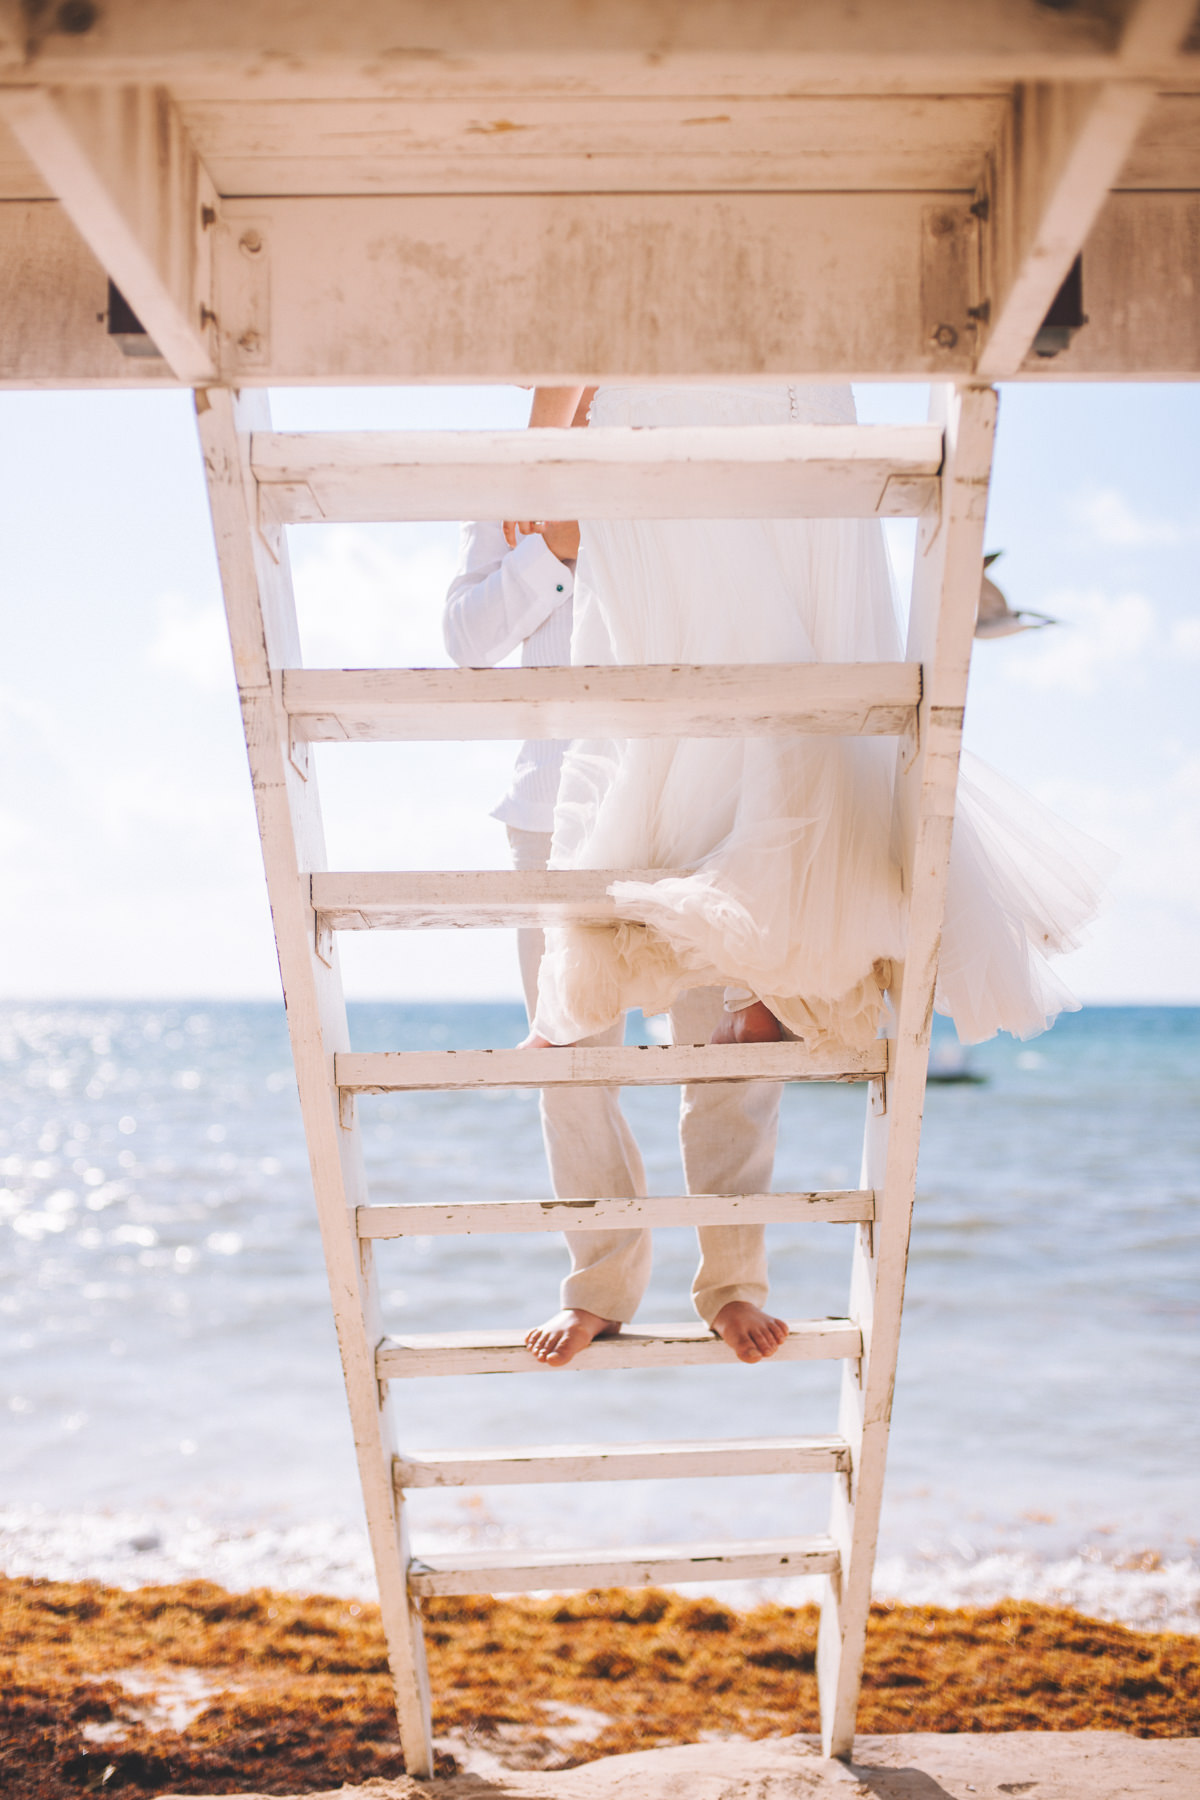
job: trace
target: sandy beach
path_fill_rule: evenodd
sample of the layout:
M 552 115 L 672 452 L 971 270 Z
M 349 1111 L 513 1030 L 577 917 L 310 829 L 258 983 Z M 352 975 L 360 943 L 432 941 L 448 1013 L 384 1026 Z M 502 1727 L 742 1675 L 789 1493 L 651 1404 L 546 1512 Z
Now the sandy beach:
M 1039 1800 L 1125 1795 L 1190 1800 L 1200 1787 L 1200 1639 L 1137 1631 L 1061 1609 L 1011 1602 L 981 1610 L 876 1606 L 869 1631 L 860 1721 L 860 1758 L 881 1772 L 855 1776 L 816 1755 L 815 1608 L 766 1605 L 744 1611 L 662 1590 L 607 1590 L 542 1600 L 443 1599 L 425 1607 L 439 1776 L 448 1800 L 494 1794 L 706 1800 L 870 1793 L 896 1800 L 935 1800 L 944 1795 L 1029 1793 Z M 4 1644 L 0 1734 L 6 1800 L 59 1800 L 75 1795 L 356 1794 L 386 1800 L 431 1791 L 405 1778 L 377 1609 L 368 1603 L 258 1589 L 238 1594 L 203 1581 L 125 1590 L 94 1583 L 8 1578 L 0 1586 Z

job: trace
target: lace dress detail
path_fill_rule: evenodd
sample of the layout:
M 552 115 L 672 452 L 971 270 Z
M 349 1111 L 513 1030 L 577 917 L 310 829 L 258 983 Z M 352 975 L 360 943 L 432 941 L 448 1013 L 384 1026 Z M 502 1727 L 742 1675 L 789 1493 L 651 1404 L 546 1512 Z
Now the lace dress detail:
M 816 736 L 573 742 L 566 753 L 555 818 L 551 867 L 680 871 L 656 880 L 613 883 L 620 923 L 548 931 L 535 1024 L 542 1035 L 559 1044 L 602 1030 L 630 1006 L 659 1012 L 684 988 L 720 982 L 750 991 L 808 1043 L 867 1044 L 885 1020 L 890 963 L 904 954 L 900 877 L 889 846 L 895 741 Z M 902 639 L 882 530 L 876 521 L 842 520 L 589 521 L 581 526 L 571 658 L 573 665 L 894 661 L 902 656 Z M 960 784 L 938 1000 L 970 1042 L 1004 1029 L 1030 1036 L 1072 1001 L 1044 958 L 1073 944 L 1096 906 L 1105 854 L 983 766 L 972 765 Z M 848 386 L 601 388 L 592 403 L 592 426 L 846 424 L 856 416 Z

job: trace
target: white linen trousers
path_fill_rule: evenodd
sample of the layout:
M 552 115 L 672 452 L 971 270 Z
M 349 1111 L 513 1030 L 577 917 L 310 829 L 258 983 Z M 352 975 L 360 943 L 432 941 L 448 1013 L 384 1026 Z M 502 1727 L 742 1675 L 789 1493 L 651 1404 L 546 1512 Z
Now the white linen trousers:
M 752 1194 L 770 1191 L 782 1088 L 776 1082 L 683 1084 L 681 1096 L 680 1140 L 687 1193 Z M 638 1197 L 647 1192 L 642 1158 L 620 1106 L 619 1089 L 612 1087 L 569 1087 L 541 1091 L 541 1120 L 553 1191 L 560 1198 Z M 634 1317 L 648 1282 L 652 1261 L 651 1232 L 643 1229 L 565 1232 L 572 1265 L 561 1289 L 561 1304 L 627 1323 Z M 698 1228 L 700 1259 L 691 1294 L 697 1312 L 708 1326 L 729 1301 L 744 1300 L 763 1306 L 769 1288 L 762 1226 L 707 1226 Z M 673 1044 L 707 1043 L 726 1013 L 721 987 L 703 987 L 681 993 L 668 1011 Z M 507 827 L 514 867 L 520 871 L 546 868 L 551 846 L 551 834 Z M 540 929 L 519 930 L 518 948 L 527 1012 L 533 1018 L 544 938 Z M 623 1018 L 604 1032 L 579 1040 L 590 1047 L 623 1043 Z

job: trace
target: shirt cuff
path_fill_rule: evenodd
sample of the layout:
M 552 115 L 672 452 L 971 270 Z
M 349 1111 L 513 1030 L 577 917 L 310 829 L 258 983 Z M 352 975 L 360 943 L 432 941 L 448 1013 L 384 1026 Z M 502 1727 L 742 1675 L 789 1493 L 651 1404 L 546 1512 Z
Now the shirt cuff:
M 548 547 L 539 533 L 520 539 L 506 559 L 506 567 L 522 584 L 541 608 L 537 623 L 541 623 L 559 606 L 569 602 L 573 598 L 574 574 Z

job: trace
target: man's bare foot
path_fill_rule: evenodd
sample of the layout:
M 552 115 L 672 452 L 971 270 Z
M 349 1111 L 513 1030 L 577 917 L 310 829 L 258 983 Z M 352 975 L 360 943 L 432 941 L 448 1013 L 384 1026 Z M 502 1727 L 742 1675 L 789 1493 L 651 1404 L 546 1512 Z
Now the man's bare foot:
M 742 1363 L 752 1364 L 772 1356 L 787 1339 L 789 1332 L 786 1322 L 765 1312 L 751 1302 L 731 1301 L 724 1306 L 713 1319 L 711 1327 L 735 1353 Z
M 621 1330 L 621 1323 L 582 1309 L 568 1308 L 560 1311 L 543 1325 L 528 1331 L 525 1340 L 526 1347 L 536 1359 L 551 1367 L 564 1367 L 596 1338 L 614 1336 Z
M 743 1044 L 781 1041 L 784 1034 L 779 1021 L 761 1001 L 755 1001 L 750 1006 L 726 1015 L 710 1039 L 711 1044 Z

